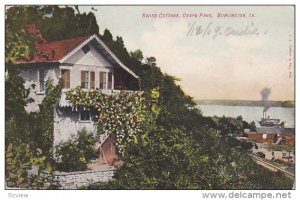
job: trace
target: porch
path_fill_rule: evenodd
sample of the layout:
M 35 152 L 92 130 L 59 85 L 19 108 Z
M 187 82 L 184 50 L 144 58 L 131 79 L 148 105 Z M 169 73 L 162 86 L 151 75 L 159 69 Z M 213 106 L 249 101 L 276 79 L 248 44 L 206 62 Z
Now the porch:
M 72 89 L 62 89 L 62 92 L 58 107 L 72 107 L 73 105 L 70 101 L 65 98 L 67 97 L 66 92 Z M 136 91 L 132 90 L 126 90 L 110 89 L 95 89 L 101 91 L 101 93 L 108 95 L 110 95 L 114 93 L 122 93 L 120 92 L 132 93 Z M 85 90 L 90 90 L 88 89 L 82 89 Z

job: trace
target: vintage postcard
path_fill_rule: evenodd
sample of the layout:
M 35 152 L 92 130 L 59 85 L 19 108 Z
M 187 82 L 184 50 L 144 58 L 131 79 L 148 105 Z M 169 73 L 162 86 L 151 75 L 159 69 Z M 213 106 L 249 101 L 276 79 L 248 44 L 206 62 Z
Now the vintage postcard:
M 209 195 L 224 195 L 219 198 L 291 198 L 289 190 L 295 190 L 295 6 L 290 5 L 106 5 L 5 5 L 5 190 L 77 190 L 214 190 L 203 194 L 203 198 L 216 198 Z M 256 193 L 258 190 L 286 190 L 270 193 Z M 23 191 L 11 193 L 11 198 L 19 198 Z M 226 190 L 244 190 L 230 193 Z M 226 191 L 218 194 L 215 190 Z

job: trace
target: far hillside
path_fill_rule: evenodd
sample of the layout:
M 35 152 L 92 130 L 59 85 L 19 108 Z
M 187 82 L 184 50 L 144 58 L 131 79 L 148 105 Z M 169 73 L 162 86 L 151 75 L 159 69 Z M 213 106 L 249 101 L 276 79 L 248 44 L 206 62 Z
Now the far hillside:
M 196 103 L 200 105 L 219 105 L 236 106 L 263 106 L 262 101 L 258 100 L 195 100 Z M 294 108 L 295 106 L 295 101 L 269 101 L 270 108 L 271 107 L 283 107 Z

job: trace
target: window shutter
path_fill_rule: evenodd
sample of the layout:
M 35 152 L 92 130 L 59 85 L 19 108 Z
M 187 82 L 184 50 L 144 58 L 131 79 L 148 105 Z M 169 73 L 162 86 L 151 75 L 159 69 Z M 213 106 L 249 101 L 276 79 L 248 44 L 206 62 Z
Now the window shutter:
M 81 87 L 84 88 L 85 88 L 85 83 L 86 77 L 85 74 L 86 76 L 85 72 L 86 71 L 81 71 Z
M 108 72 L 108 89 L 112 89 L 112 72 Z
M 90 89 L 94 89 L 95 87 L 95 72 L 90 72 L 90 77 L 91 75 L 90 80 Z

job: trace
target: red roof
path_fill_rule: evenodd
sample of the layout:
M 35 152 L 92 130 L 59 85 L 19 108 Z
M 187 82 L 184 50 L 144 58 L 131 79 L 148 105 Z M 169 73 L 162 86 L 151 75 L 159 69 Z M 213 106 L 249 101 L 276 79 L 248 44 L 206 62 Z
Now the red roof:
M 28 22 L 26 26 L 27 32 L 28 32 L 35 35 L 42 40 L 41 41 L 41 42 L 46 43 L 46 39 L 45 39 L 40 31 L 33 23 L 29 22 L 29 24 Z
M 53 62 L 58 61 L 62 58 L 69 53 L 83 42 L 91 36 L 86 36 L 84 37 L 74 38 L 65 40 L 57 41 L 46 43 L 37 43 L 36 46 L 37 51 L 36 55 L 32 58 L 21 60 L 16 61 L 17 63 L 30 62 Z

